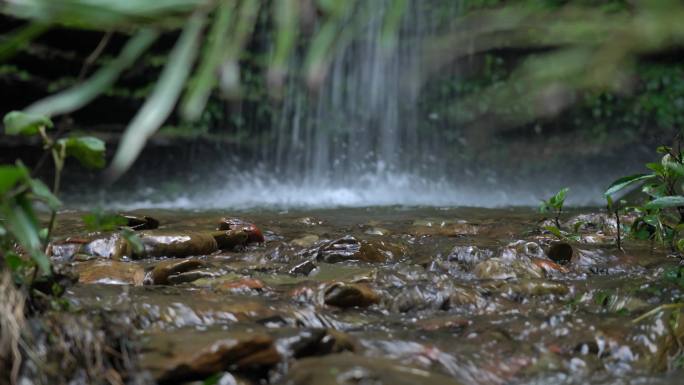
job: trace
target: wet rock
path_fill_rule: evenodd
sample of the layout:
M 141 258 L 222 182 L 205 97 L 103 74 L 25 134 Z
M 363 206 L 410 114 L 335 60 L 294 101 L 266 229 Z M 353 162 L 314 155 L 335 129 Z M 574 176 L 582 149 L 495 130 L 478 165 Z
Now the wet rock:
M 299 263 L 290 268 L 288 271 L 289 274 L 297 276 L 300 275 L 307 276 L 318 267 L 316 265 L 312 260 L 306 260 Z
M 617 229 L 617 223 L 614 216 L 606 213 L 590 213 L 586 214 L 580 214 L 575 216 L 568 220 L 565 224 L 566 227 L 572 229 L 576 232 L 580 231 L 583 232 L 601 232 L 608 235 L 612 235 L 616 233 Z
M 455 286 L 450 291 L 447 303 L 443 306 L 450 309 L 453 308 L 468 306 L 466 307 L 480 308 L 485 306 L 487 302 L 483 295 L 478 291 L 475 288 L 462 286 Z
M 90 284 L 102 284 L 129 285 L 142 286 L 145 276 L 144 269 L 139 265 L 134 263 L 113 261 L 99 261 L 97 262 L 85 262 L 77 265 L 77 270 L 79 274 L 79 283 Z
M 512 292 L 525 297 L 536 296 L 540 296 L 552 294 L 557 295 L 564 295 L 569 292 L 569 288 L 564 284 L 560 282 L 555 282 L 544 280 L 526 279 L 511 283 L 507 283 L 503 286 Z
M 465 267 L 470 268 L 483 261 L 492 257 L 493 255 L 493 251 L 485 249 L 481 249 L 476 246 L 455 246 L 447 256 L 447 260 L 457 262 Z
M 553 261 L 561 265 L 569 264 L 572 258 L 573 254 L 573 250 L 572 246 L 567 243 L 563 242 L 556 242 L 551 245 L 546 255 Z
M 139 258 L 146 257 L 184 257 L 210 254 L 219 249 L 217 243 L 212 233 L 183 232 L 163 231 L 143 231 L 138 234 L 143 245 L 143 253 L 134 255 Z
M 253 333 L 243 333 L 232 338 L 226 338 L 215 341 L 197 351 L 191 352 L 186 352 L 182 355 L 175 354 L 167 359 L 166 367 L 162 369 L 157 378 L 159 384 L 176 384 L 196 380 L 202 380 L 214 374 L 225 371 L 238 372 L 257 372 L 265 370 L 280 362 L 281 357 L 275 346 L 273 338 L 265 334 Z
M 531 258 L 532 263 L 542 269 L 546 275 L 555 276 L 567 273 L 570 271 L 565 267 L 559 265 L 552 261 L 547 259 L 535 258 Z
M 252 278 L 243 278 L 232 281 L 223 281 L 214 287 L 220 291 L 242 292 L 249 291 L 262 291 L 265 287 L 264 283 L 260 280 Z
M 390 231 L 386 229 L 378 227 L 372 227 L 367 229 L 363 232 L 368 235 L 385 236 L 390 235 Z
M 318 243 L 319 237 L 316 235 L 311 234 L 298 238 L 295 239 L 290 242 L 291 245 L 300 247 L 305 248 L 313 246 L 317 241 Z
M 286 376 L 276 384 L 301 385 L 349 385 L 353 384 L 394 385 L 458 385 L 458 383 L 450 378 L 440 374 L 423 369 L 409 366 L 403 363 L 376 357 L 371 358 L 347 353 L 342 353 L 319 357 L 305 358 L 297 361 Z
M 419 236 L 440 236 L 453 237 L 475 235 L 479 233 L 479 227 L 462 220 L 456 221 L 443 221 L 419 220 L 413 223 L 414 227 L 412 230 L 412 234 Z
M 317 356 L 339 353 L 347 351 L 354 352 L 359 349 L 358 345 L 352 337 L 345 333 L 332 329 L 310 329 L 301 332 L 294 338 L 288 339 L 286 349 L 290 351 L 292 356 L 299 359 L 304 357 Z
M 249 236 L 248 232 L 238 229 L 233 230 L 220 230 L 212 233 L 213 237 L 216 242 L 218 249 L 223 250 L 233 250 L 241 248 L 245 246 L 249 243 Z
M 327 243 L 318 248 L 317 259 L 327 263 L 336 263 L 346 261 L 379 262 L 383 262 L 393 259 L 401 253 L 400 248 L 381 241 L 374 242 L 370 242 L 362 240 L 360 241 L 352 236 L 347 236 Z
M 159 228 L 159 221 L 154 218 L 147 216 L 141 216 L 127 215 L 121 214 L 120 216 L 126 220 L 126 226 L 136 231 L 145 230 L 153 230 Z
M 523 278 L 543 278 L 543 270 L 528 259 L 505 260 L 501 258 L 495 257 L 477 264 L 473 270 L 476 276 L 481 279 L 500 279 Z
M 157 285 L 166 285 L 172 283 L 178 283 L 178 278 L 181 274 L 198 268 L 204 266 L 204 262 L 194 259 L 187 259 L 177 260 L 173 259 L 163 261 L 156 264 L 150 275 L 151 283 Z
M 400 292 L 390 298 L 391 307 L 394 312 L 404 312 L 421 310 L 425 309 L 440 310 L 447 308 L 450 294 L 447 290 L 442 290 L 433 286 L 416 285 L 413 285 L 402 288 Z
M 472 323 L 468 319 L 458 316 L 449 315 L 435 318 L 423 319 L 417 322 L 416 325 L 420 330 L 429 331 L 439 331 L 443 330 L 456 331 L 460 331 L 468 327 Z
M 504 247 L 501 252 L 501 258 L 507 260 L 514 260 L 523 258 L 527 257 L 544 258 L 544 252 L 542 248 L 537 243 L 533 242 L 529 242 L 522 240 L 517 241 L 509 244 Z
M 324 303 L 328 305 L 342 308 L 357 307 L 367 307 L 380 302 L 380 297 L 376 292 L 367 285 L 363 284 L 356 284 L 340 283 L 338 282 L 326 287 L 324 293 Z
M 82 252 L 91 256 L 107 258 L 118 260 L 122 259 L 126 256 L 130 256 L 132 252 L 131 247 L 126 239 L 118 233 L 113 233 L 111 235 L 93 240 L 83 246 Z
M 57 241 L 50 243 L 47 249 L 47 255 L 52 258 L 59 261 L 69 261 L 74 259 L 77 254 L 82 253 L 82 250 L 85 244 L 89 242 L 88 240 L 78 240 L 69 239 L 61 241 Z
M 257 226 L 252 223 L 240 219 L 234 218 L 223 218 L 218 225 L 217 230 L 238 230 L 246 232 L 248 236 L 246 241 L 249 243 L 261 243 L 265 242 L 264 236 L 261 231 Z

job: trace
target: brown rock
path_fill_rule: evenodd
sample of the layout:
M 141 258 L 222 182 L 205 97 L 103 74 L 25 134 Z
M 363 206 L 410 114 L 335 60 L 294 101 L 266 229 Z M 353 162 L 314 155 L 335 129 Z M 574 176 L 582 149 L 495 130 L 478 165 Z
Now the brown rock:
M 178 356 L 174 357 L 168 368 L 162 372 L 158 379 L 159 384 L 173 384 L 196 380 L 202 380 L 216 373 L 227 371 L 235 371 L 240 372 L 262 370 L 273 366 L 280 362 L 281 357 L 277 350 L 271 337 L 263 334 L 246 334 L 239 337 L 221 339 L 190 355 Z
M 204 263 L 195 259 L 183 259 L 179 260 L 175 259 L 170 259 L 158 263 L 154 268 L 150 274 L 152 284 L 159 285 L 165 285 L 169 284 L 169 277 L 172 276 L 195 269 L 204 265 Z
M 182 232 L 158 231 L 143 231 L 138 234 L 145 250 L 139 255 L 135 257 L 186 257 L 191 256 L 206 255 L 218 250 L 217 243 L 212 233 Z
M 351 236 L 348 236 L 326 243 L 319 248 L 317 255 L 317 260 L 329 263 L 335 263 L 345 261 L 382 262 L 394 259 L 396 255 L 402 254 L 400 248 L 381 241 L 376 241 L 370 242 L 362 240 L 360 241 Z
M 77 265 L 79 276 L 79 282 L 86 284 L 116 284 L 142 286 L 145 276 L 144 269 L 140 265 L 130 262 L 106 261 L 98 261 L 96 262 L 85 262 Z
M 215 289 L 222 291 L 241 291 L 260 290 L 264 290 L 265 286 L 262 281 L 252 278 L 243 278 L 238 280 L 230 281 L 224 281 L 217 285 Z
M 240 219 L 234 218 L 223 218 L 218 225 L 217 230 L 228 230 L 243 231 L 248 234 L 247 241 L 249 243 L 262 243 L 266 241 L 261 231 L 257 226 L 252 223 Z
M 325 288 L 324 299 L 325 304 L 342 308 L 355 307 L 366 307 L 380 302 L 380 298 L 378 294 L 367 285 L 363 284 L 350 284 L 337 282 L 339 283 L 334 283 Z

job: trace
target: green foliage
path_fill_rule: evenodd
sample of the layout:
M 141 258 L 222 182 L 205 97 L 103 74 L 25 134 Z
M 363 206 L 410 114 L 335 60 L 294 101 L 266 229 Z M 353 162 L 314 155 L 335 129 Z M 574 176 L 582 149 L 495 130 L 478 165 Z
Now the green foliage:
M 684 228 L 684 198 L 682 188 L 684 180 L 684 152 L 671 147 L 661 146 L 656 151 L 662 155 L 660 163 L 648 163 L 645 167 L 651 170 L 651 174 L 639 174 L 621 178 L 613 182 L 604 193 L 610 210 L 613 206 L 612 195 L 634 185 L 641 184 L 641 191 L 648 196 L 648 200 L 632 208 L 640 214 L 632 226 L 632 235 L 638 239 L 653 239 L 664 245 L 670 245 L 671 249 L 684 252 L 684 246 L 680 234 Z
M 40 236 L 40 226 L 34 211 L 33 200 L 41 200 L 49 202 L 53 205 L 58 205 L 58 199 L 47 190 L 43 184 L 31 178 L 29 173 L 25 166 L 19 162 L 15 166 L 3 165 L 0 169 L 0 181 L 4 182 L 0 192 L 0 217 L 4 219 L 0 224 L 0 255 L 5 255 L 4 264 L 14 271 L 26 266 L 28 262 L 19 257 L 16 246 L 20 246 L 29 257 L 31 262 L 39 268 L 43 274 L 50 274 L 50 266 L 47 257 L 43 251 L 43 241 Z
M 63 146 L 67 156 L 75 157 L 84 167 L 91 168 L 103 168 L 105 165 L 105 144 L 101 139 L 88 136 L 83 136 L 81 137 L 77 137 L 61 139 L 57 141 L 57 146 Z
M 554 214 L 555 227 L 553 226 L 548 226 L 544 228 L 563 240 L 568 236 L 561 231 L 560 219 L 567 194 L 569 190 L 568 188 L 563 188 L 547 200 L 542 200 L 538 210 L 542 213 L 546 213 L 550 212 Z
M 114 231 L 127 224 L 127 220 L 123 217 L 119 215 L 106 213 L 101 210 L 95 210 L 90 213 L 83 216 L 82 220 L 85 226 L 88 231 Z
M 13 111 L 7 114 L 6 114 L 3 120 L 6 135 L 34 135 L 38 134 L 40 129 L 52 128 L 54 123 L 47 117 L 42 115 L 25 113 L 18 111 Z
M 51 275 L 50 262 L 44 251 L 55 224 L 57 210 L 62 206 L 57 196 L 62 169 L 66 158 L 73 157 L 86 167 L 103 167 L 105 146 L 101 140 L 91 137 L 78 137 L 54 140 L 47 135 L 46 129 L 54 126 L 47 116 L 14 111 L 7 114 L 4 118 L 6 135 L 40 135 L 46 149 L 51 153 L 55 169 L 55 178 L 52 190 L 41 181 L 32 177 L 28 169 L 19 161 L 14 165 L 0 165 L 0 267 L 4 266 L 12 270 L 20 283 L 24 283 L 27 271 L 39 271 L 44 275 Z M 41 202 L 51 210 L 51 217 L 47 228 L 42 228 L 36 215 L 34 205 Z
M 561 212 L 568 192 L 570 188 L 563 188 L 553 196 L 547 200 L 543 201 L 540 205 L 539 210 L 541 213 L 554 212 Z

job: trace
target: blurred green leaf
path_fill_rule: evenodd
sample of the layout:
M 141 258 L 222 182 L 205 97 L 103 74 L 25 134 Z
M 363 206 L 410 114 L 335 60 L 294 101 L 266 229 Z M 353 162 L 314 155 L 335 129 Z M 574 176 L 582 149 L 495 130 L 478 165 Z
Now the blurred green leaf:
M 4 194 L 15 186 L 19 181 L 24 180 L 28 176 L 27 172 L 24 168 L 16 166 L 6 165 L 0 165 L 0 195 Z
M 196 12 L 188 21 L 179 39 L 170 53 L 168 61 L 157 82 L 152 93 L 127 128 L 120 142 L 109 172 L 109 179 L 116 179 L 130 167 L 141 151 L 149 137 L 154 134 L 168 117 L 177 101 L 191 70 L 197 51 L 197 44 L 205 22 L 205 15 Z
M 213 25 L 208 38 L 208 43 L 205 49 L 201 64 L 196 74 L 190 82 L 188 89 L 184 97 L 181 109 L 181 113 L 184 118 L 189 121 L 195 121 L 200 117 L 205 107 L 210 94 L 216 83 L 217 71 L 223 57 L 226 42 L 229 36 L 228 32 L 231 22 L 235 22 L 233 13 L 235 5 L 233 0 L 223 2 L 217 11 Z
M 30 186 L 34 196 L 38 199 L 46 203 L 51 210 L 57 210 L 61 205 L 60 201 L 43 182 L 37 179 L 30 178 L 28 182 Z
M 144 246 L 139 236 L 135 232 L 128 228 L 123 228 L 121 231 L 121 235 L 126 239 L 132 248 L 132 251 L 137 254 L 141 254 L 144 250 Z
M 46 116 L 38 114 L 32 114 L 19 111 L 12 111 L 5 115 L 3 121 L 5 128 L 5 135 L 34 135 L 38 133 L 40 127 L 50 128 L 54 127 L 52 121 Z
M 5 264 L 13 271 L 16 271 L 23 267 L 27 265 L 25 261 L 18 255 L 15 253 L 11 252 L 4 256 L 4 260 Z
M 7 222 L 7 228 L 30 255 L 45 275 L 50 273 L 50 265 L 49 261 L 41 249 L 41 243 L 38 232 L 37 222 L 31 208 L 31 203 L 25 199 L 21 198 L 4 204 L 0 209 Z
M 90 168 L 101 168 L 105 166 L 105 144 L 101 139 L 87 136 L 76 137 L 60 139 L 57 143 L 65 147 L 66 155 L 76 158 L 83 166 Z
M 657 209 L 668 208 L 673 207 L 684 206 L 684 196 L 664 196 L 666 197 L 661 197 L 653 200 L 645 204 L 644 207 L 647 209 Z
M 85 226 L 88 231 L 113 231 L 118 229 L 118 228 L 127 224 L 127 219 L 119 215 L 106 213 L 100 210 L 95 210 L 92 212 L 81 217 Z
M 637 182 L 646 180 L 654 178 L 655 176 L 651 174 L 637 174 L 620 178 L 613 182 L 604 193 L 604 196 L 609 197 L 619 191 Z
M 158 32 L 150 29 L 143 29 L 130 39 L 123 48 L 119 56 L 99 69 L 91 78 L 84 82 L 68 89 L 38 101 L 26 108 L 26 112 L 51 116 L 68 113 L 83 107 L 112 86 L 123 71 L 129 68 L 141 54 L 145 52 L 158 36 Z
M 243 0 L 240 4 L 236 22 L 230 32 L 231 37 L 224 48 L 223 62 L 220 68 L 220 88 L 224 96 L 231 98 L 239 97 L 240 91 L 240 69 L 239 64 L 240 54 L 244 46 L 252 35 L 261 3 L 257 0 Z
M 8 37 L 4 38 L 0 44 L 0 62 L 12 57 L 17 51 L 28 46 L 31 41 L 49 29 L 49 25 L 48 24 L 37 22 L 33 22 L 19 28 L 11 33 Z

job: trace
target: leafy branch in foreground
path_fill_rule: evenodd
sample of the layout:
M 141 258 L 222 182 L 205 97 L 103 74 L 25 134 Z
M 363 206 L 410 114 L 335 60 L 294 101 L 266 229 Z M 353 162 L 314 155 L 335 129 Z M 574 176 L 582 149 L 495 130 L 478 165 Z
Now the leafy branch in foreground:
M 60 187 L 61 176 L 66 158 L 73 157 L 86 167 L 95 168 L 103 168 L 105 161 L 104 156 L 105 146 L 102 140 L 92 137 L 72 137 L 55 140 L 48 135 L 48 130 L 54 127 L 52 121 L 46 116 L 13 111 L 7 114 L 3 119 L 6 135 L 40 136 L 43 140 L 44 148 L 51 154 L 54 166 L 54 177 L 52 189 L 39 180 L 32 177 L 28 168 L 20 160 L 14 165 L 0 165 L 0 268 L 6 267 L 14 272 L 15 280 L 21 283 L 26 283 L 26 277 L 31 275 L 35 278 L 39 273 L 48 277 L 51 273 L 51 268 L 45 250 L 56 225 L 56 214 L 62 203 L 57 197 Z M 50 219 L 47 227 L 41 227 L 35 208 L 36 204 L 42 204 L 50 210 Z
M 646 174 L 639 174 L 623 177 L 613 182 L 604 193 L 610 210 L 615 213 L 619 223 L 619 207 L 614 204 L 612 197 L 619 192 L 633 186 L 641 186 L 641 192 L 647 196 L 647 200 L 643 204 L 631 206 L 639 215 L 631 226 L 631 235 L 638 239 L 650 239 L 664 245 L 669 245 L 672 251 L 684 252 L 684 238 L 681 237 L 681 233 L 684 229 L 684 197 L 682 187 L 684 180 L 684 152 L 673 147 L 661 146 L 656 151 L 662 155 L 660 162 L 646 164 L 646 167 L 652 171 Z

